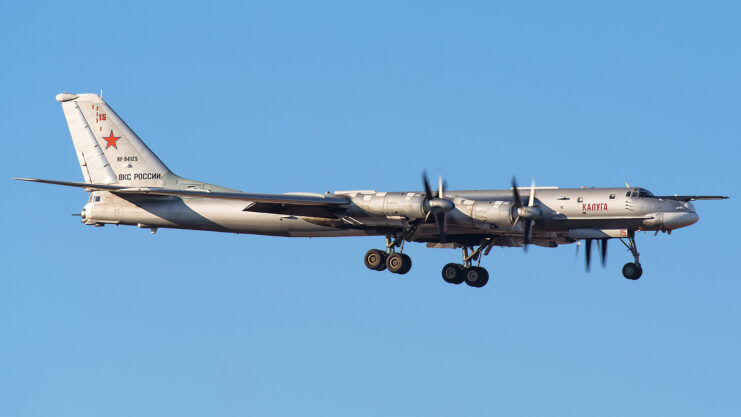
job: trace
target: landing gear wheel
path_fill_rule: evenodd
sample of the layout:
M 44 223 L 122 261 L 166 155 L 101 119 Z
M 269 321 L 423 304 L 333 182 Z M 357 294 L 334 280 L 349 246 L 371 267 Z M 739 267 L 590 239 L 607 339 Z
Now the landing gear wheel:
M 405 274 L 408 273 L 411 269 L 412 265 L 412 261 L 410 257 L 407 255 L 402 253 L 401 256 L 403 260 L 403 266 L 402 270 L 397 273 L 401 274 Z
M 386 263 L 387 268 L 390 272 L 400 274 L 404 274 L 408 272 L 411 268 L 411 258 L 405 254 L 399 253 L 393 253 L 387 256 Z
M 488 281 L 489 277 L 488 273 L 485 268 L 477 267 L 471 267 L 465 269 L 463 273 L 466 282 L 469 286 L 479 288 L 484 286 Z
M 626 263 L 622 270 L 624 277 L 631 280 L 635 280 L 639 279 L 642 275 L 642 269 L 640 265 L 635 263 Z
M 386 269 L 386 260 L 387 254 L 380 250 L 375 249 L 371 249 L 365 254 L 364 261 L 366 267 L 372 270 L 381 271 Z
M 442 270 L 442 276 L 445 281 L 452 284 L 461 284 L 464 280 L 464 269 L 462 265 L 453 263 L 449 263 L 444 266 Z

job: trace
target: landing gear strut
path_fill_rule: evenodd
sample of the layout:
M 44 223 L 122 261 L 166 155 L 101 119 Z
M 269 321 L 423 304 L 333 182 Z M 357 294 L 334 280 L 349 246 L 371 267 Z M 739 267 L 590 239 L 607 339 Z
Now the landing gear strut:
M 639 253 L 636 246 L 635 239 L 635 231 L 630 231 L 627 238 L 628 242 L 626 243 L 624 239 L 620 238 L 620 240 L 628 249 L 631 253 L 634 258 L 634 262 L 625 264 L 622 270 L 624 277 L 631 280 L 635 280 L 639 279 L 642 275 L 642 269 L 641 265 L 639 261 Z
M 386 240 L 386 251 L 375 249 L 371 249 L 365 254 L 364 261 L 366 267 L 372 270 L 380 271 L 387 269 L 391 272 L 397 274 L 405 274 L 410 271 L 412 264 L 411 258 L 407 255 L 402 253 L 404 240 L 399 238 L 392 239 L 392 235 L 387 235 Z M 400 247 L 400 252 L 396 252 L 396 247 Z
M 490 278 L 487 270 L 479 266 L 482 254 L 485 255 L 490 251 L 492 244 L 483 244 L 469 255 L 469 247 L 463 247 L 463 264 L 450 263 L 445 265 L 442 270 L 442 276 L 445 281 L 452 284 L 459 284 L 466 282 L 469 286 L 479 288 L 485 286 Z M 477 265 L 473 266 L 473 260 L 477 261 Z
M 464 246 L 462 250 L 463 264 L 449 263 L 442 268 L 442 276 L 445 281 L 452 284 L 460 284 L 464 282 L 472 287 L 480 288 L 488 284 L 489 276 L 488 271 L 480 266 L 481 258 L 489 253 L 493 246 L 493 241 L 486 238 L 474 251 L 474 246 Z M 366 267 L 372 270 L 379 271 L 386 269 L 395 274 L 405 274 L 409 272 L 412 266 L 412 261 L 410 257 L 402 252 L 406 235 L 390 235 L 386 235 L 386 250 L 372 249 L 365 253 L 364 260 Z

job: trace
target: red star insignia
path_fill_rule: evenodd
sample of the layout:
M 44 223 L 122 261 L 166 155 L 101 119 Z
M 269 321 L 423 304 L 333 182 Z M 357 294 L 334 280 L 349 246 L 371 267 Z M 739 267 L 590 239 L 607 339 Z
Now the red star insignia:
M 115 137 L 113 134 L 112 128 L 109 137 L 103 137 L 103 139 L 107 141 L 106 148 L 104 149 L 108 149 L 111 145 L 112 146 L 117 149 L 116 141 L 120 139 L 120 137 Z

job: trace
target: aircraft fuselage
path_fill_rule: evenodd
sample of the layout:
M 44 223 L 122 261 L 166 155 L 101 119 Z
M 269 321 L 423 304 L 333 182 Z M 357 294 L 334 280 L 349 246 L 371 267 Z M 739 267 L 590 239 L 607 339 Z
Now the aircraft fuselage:
M 405 229 L 420 219 L 412 217 L 408 210 L 415 210 L 426 193 L 417 191 L 401 192 L 351 191 L 334 194 L 349 197 L 352 203 L 335 212 L 319 213 L 314 215 L 288 212 L 279 214 L 249 211 L 250 204 L 242 201 L 168 196 L 151 197 L 125 196 L 103 191 L 95 191 L 82 213 L 84 223 L 97 225 L 110 224 L 132 225 L 148 228 L 174 228 L 282 236 L 311 237 L 383 235 L 392 230 Z M 692 203 L 638 195 L 638 188 L 540 188 L 535 190 L 535 203 L 542 213 L 533 231 L 533 243 L 551 246 L 590 237 L 604 237 L 594 230 L 607 230 L 619 237 L 622 230 L 671 230 L 693 224 L 699 219 Z M 504 190 L 445 191 L 444 197 L 451 200 L 456 207 L 448 213 L 448 233 L 452 236 L 470 234 L 506 237 L 522 235 L 522 222 L 515 223 L 511 213 L 512 189 Z M 437 231 L 435 224 L 428 221 L 418 225 L 413 241 L 433 241 Z M 493 218 L 486 213 L 499 213 Z M 499 204 L 500 210 L 490 210 Z M 520 246 L 513 240 L 512 246 Z

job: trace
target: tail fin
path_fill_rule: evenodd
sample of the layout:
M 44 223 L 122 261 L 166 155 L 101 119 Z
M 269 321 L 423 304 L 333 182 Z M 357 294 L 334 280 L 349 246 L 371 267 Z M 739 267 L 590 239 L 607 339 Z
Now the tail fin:
M 62 105 L 85 182 L 101 184 L 114 184 L 130 186 L 162 187 L 170 171 L 160 160 L 108 105 L 97 94 L 71 94 L 63 93 L 55 97 Z

